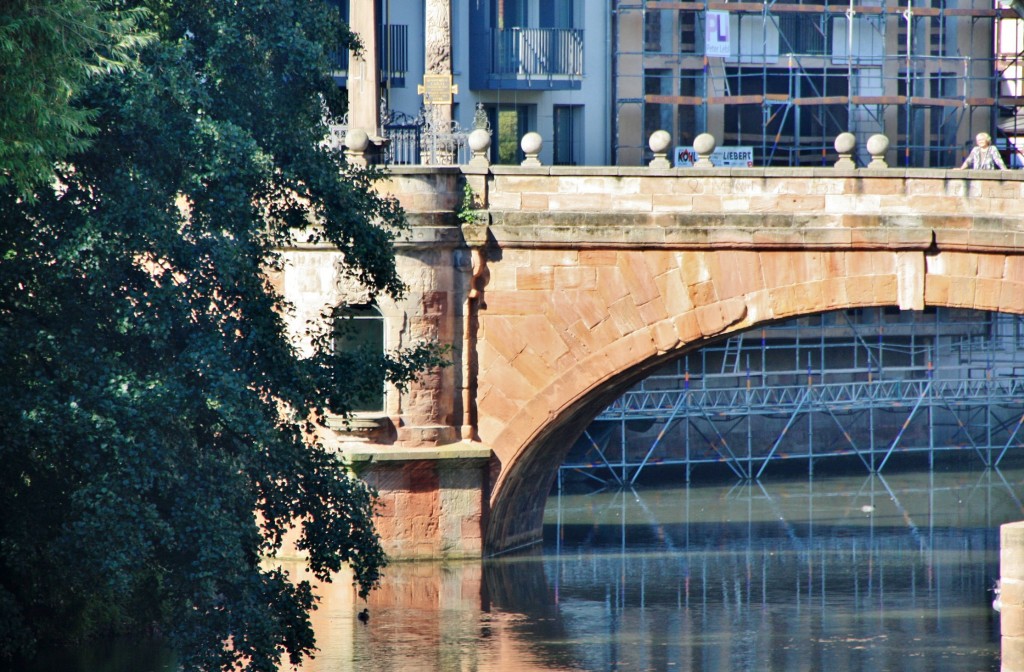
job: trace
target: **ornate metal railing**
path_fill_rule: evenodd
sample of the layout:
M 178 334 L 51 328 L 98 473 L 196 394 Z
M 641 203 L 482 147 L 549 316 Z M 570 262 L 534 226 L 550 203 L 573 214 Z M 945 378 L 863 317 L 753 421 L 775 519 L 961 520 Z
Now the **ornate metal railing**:
M 581 29 L 513 28 L 492 31 L 492 51 L 491 74 L 499 76 L 520 76 L 541 78 L 555 76 L 583 76 L 583 35 Z
M 415 118 L 400 112 L 390 111 L 382 112 L 381 134 L 385 141 L 383 156 L 383 162 L 389 165 L 453 165 L 467 163 L 472 155 L 468 145 L 468 133 L 455 121 L 435 121 L 427 109 L 422 109 Z

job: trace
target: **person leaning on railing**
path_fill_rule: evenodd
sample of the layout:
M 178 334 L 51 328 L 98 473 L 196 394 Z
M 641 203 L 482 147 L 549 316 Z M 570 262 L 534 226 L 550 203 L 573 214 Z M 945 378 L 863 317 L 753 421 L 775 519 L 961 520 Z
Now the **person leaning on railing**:
M 991 144 L 991 137 L 988 133 L 982 132 L 977 134 L 976 139 L 976 144 L 973 148 L 961 166 L 960 169 L 992 170 L 997 168 L 1001 170 L 1006 170 L 1007 168 L 997 148 Z

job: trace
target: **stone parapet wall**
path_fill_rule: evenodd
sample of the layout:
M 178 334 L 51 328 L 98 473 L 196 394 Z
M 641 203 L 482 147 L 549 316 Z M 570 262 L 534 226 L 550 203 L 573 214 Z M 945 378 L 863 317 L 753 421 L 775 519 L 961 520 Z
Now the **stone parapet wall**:
M 657 172 L 634 168 L 582 169 L 493 167 L 487 194 L 493 236 L 502 244 L 539 246 L 572 243 L 605 247 L 614 245 L 682 247 L 831 247 L 842 246 L 919 249 L 931 246 L 933 233 L 938 244 L 961 249 L 1001 249 L 1024 242 L 1020 203 L 1024 200 L 1024 173 L 1004 171 L 888 170 L 838 171 L 834 169 L 680 169 Z
M 394 166 L 387 171 L 387 179 L 377 183 L 377 191 L 383 195 L 395 197 L 407 213 L 454 213 L 458 208 L 463 196 L 462 187 L 462 170 L 457 166 Z
M 456 168 L 394 167 L 381 191 L 396 197 L 410 215 L 413 231 L 406 245 L 438 238 L 454 242 L 459 222 L 456 215 L 462 201 L 462 178 L 472 184 L 492 238 L 501 245 L 538 247 L 566 245 L 695 248 L 837 247 L 923 249 L 936 244 L 944 249 L 1001 250 L 1024 243 L 1020 203 L 1024 201 L 1024 171 L 970 171 L 925 169 L 843 170 L 816 168 L 653 169 L 622 167 L 532 167 L 492 166 L 484 170 Z

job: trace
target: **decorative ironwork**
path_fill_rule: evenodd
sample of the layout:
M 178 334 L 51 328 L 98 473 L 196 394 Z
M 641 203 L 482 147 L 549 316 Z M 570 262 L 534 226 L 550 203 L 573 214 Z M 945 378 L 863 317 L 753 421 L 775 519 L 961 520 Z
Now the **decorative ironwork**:
M 340 151 L 344 148 L 345 137 L 349 127 L 349 117 L 348 112 L 340 116 L 331 117 L 325 108 L 325 112 L 324 121 L 326 122 L 328 130 L 328 142 L 331 147 Z
M 485 109 L 483 103 L 478 102 L 475 109 L 473 125 L 474 130 L 479 129 L 486 130 L 490 135 L 491 131 L 491 125 Z
M 454 165 L 468 162 L 471 156 L 471 151 L 468 144 L 468 133 L 455 121 L 443 121 L 439 123 L 434 119 L 431 111 L 422 107 L 417 116 L 413 117 L 401 111 L 385 110 L 381 113 L 382 136 L 386 139 L 383 160 L 388 165 Z
M 401 111 L 383 110 L 381 114 L 382 135 L 385 139 L 383 158 L 385 164 L 392 165 L 416 165 L 420 163 L 420 150 L 423 125 L 422 113 L 415 118 Z

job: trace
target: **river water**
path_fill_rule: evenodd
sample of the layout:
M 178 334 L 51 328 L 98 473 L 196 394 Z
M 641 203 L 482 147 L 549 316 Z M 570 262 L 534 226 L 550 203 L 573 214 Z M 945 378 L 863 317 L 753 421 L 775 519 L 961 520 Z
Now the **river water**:
M 999 616 L 991 607 L 993 583 L 998 576 L 998 525 L 1024 518 L 1024 469 L 983 470 L 969 466 L 958 469 L 876 475 L 775 477 L 762 483 L 700 482 L 620 490 L 563 492 L 548 499 L 545 543 L 528 552 L 483 562 L 395 564 L 388 568 L 382 587 L 365 603 L 355 600 L 345 579 L 324 587 L 322 605 L 314 617 L 321 651 L 304 672 L 652 670 L 886 672 L 999 670 Z M 89 672 L 141 671 L 146 652 L 135 649 L 133 663 L 103 662 L 93 652 Z M 369 622 L 356 620 L 357 611 L 368 608 Z M 151 660 L 147 670 L 174 669 Z

